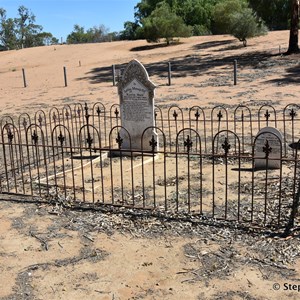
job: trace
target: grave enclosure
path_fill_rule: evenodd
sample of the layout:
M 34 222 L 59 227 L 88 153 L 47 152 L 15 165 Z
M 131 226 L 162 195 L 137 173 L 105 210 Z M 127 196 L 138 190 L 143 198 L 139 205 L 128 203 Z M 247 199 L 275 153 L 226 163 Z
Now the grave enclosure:
M 1 121 L 0 187 L 2 198 L 18 195 L 25 199 L 35 199 L 39 201 L 59 201 L 67 205 L 96 207 L 106 205 L 145 209 L 160 213 L 195 216 L 201 219 L 218 219 L 240 223 L 244 225 L 285 229 L 292 227 L 297 217 L 299 185 L 298 167 L 299 111 L 299 105 L 292 104 L 280 109 L 267 105 L 256 107 L 238 106 L 234 108 L 219 106 L 208 109 L 200 106 L 182 109 L 176 106 L 161 108 L 154 105 L 154 85 L 149 79 L 146 71 L 139 62 L 133 61 L 128 66 L 119 85 L 120 105 L 105 106 L 101 103 L 67 105 L 60 109 L 53 106 L 48 112 L 41 110 L 32 115 L 24 113 L 18 116 L 2 116 Z

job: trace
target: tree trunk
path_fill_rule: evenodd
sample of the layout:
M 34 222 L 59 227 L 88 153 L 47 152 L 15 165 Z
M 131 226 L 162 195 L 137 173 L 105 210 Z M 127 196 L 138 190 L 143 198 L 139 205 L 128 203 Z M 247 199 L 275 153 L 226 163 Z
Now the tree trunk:
M 292 0 L 291 20 L 290 31 L 289 47 L 287 53 L 288 54 L 294 53 L 298 53 L 299 52 L 298 39 L 298 34 L 299 14 L 299 0 Z

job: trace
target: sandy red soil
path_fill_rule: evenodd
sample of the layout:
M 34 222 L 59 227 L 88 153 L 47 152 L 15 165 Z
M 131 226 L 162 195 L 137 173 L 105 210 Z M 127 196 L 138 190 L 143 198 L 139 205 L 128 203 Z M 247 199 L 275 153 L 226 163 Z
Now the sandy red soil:
M 75 212 L 44 205 L 0 201 L 0 299 L 130 299 L 299 299 L 300 292 L 288 287 L 288 283 L 299 287 L 300 247 L 296 236 L 274 239 L 262 234 L 258 236 L 224 228 L 195 227 L 187 224 L 162 223 L 156 219 L 132 220 L 121 215 Z M 16 115 L 22 112 L 32 113 L 39 109 L 47 110 L 53 106 L 62 107 L 66 104 L 101 101 L 108 106 L 118 102 L 117 88 L 112 85 L 111 67 L 114 63 L 117 69 L 136 58 L 145 65 L 152 81 L 156 84 L 156 103 L 162 105 L 176 104 L 182 107 L 200 106 L 211 107 L 217 104 L 236 105 L 240 103 L 251 106 L 269 103 L 280 109 L 289 103 L 297 103 L 300 95 L 299 55 L 289 56 L 280 55 L 288 46 L 288 31 L 280 31 L 250 40 L 246 49 L 241 43 L 229 36 L 210 36 L 181 39 L 180 44 L 167 47 L 150 47 L 145 41 L 119 42 L 96 44 L 48 46 L 0 53 L 0 115 Z M 276 267 L 278 252 L 292 250 L 295 256 L 284 262 L 284 267 Z M 238 85 L 233 85 L 233 60 L 238 60 Z M 172 85 L 168 86 L 167 62 L 172 62 Z M 26 71 L 27 88 L 23 86 L 22 69 Z M 63 70 L 66 66 L 68 86 L 65 87 Z M 167 228 L 157 235 L 155 228 Z M 273 289 L 274 283 L 280 284 L 280 290 Z M 274 245 L 269 255 L 267 251 L 269 245 Z M 249 264 L 249 257 L 256 262 Z

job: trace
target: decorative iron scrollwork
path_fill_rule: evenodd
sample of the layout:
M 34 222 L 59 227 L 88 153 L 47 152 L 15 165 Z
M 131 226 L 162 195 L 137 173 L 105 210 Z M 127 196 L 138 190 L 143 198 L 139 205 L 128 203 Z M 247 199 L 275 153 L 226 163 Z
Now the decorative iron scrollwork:
M 177 110 L 174 110 L 173 115 L 175 122 L 177 119 L 178 115 L 176 111 Z
M 268 110 L 266 110 L 266 112 L 264 116 L 265 116 L 266 120 L 267 121 L 268 121 L 271 115 L 270 114 Z
M 7 127 L 7 135 L 9 143 L 11 144 L 13 140 L 14 136 L 14 135 L 11 130 L 9 126 L 5 126 Z
M 60 142 L 61 147 L 62 147 L 65 140 L 65 138 L 60 130 L 60 133 L 58 137 L 58 141 Z
M 292 122 L 294 119 L 297 115 L 296 111 L 292 108 L 289 115 L 290 115 Z
M 191 148 L 192 148 L 193 144 L 192 140 L 190 139 L 190 135 L 187 135 L 187 138 L 184 142 L 184 147 L 188 148 L 187 149 L 187 152 L 190 152 Z
M 57 117 L 54 111 L 52 117 L 52 118 L 54 122 L 55 123 L 56 123 Z
M 155 138 L 154 139 L 154 135 L 152 135 L 152 137 L 150 141 L 149 142 L 150 147 L 151 145 L 152 152 L 154 152 L 156 147 L 157 147 L 157 142 Z
M 27 122 L 25 118 L 23 120 L 22 126 L 23 124 L 24 129 L 28 128 L 27 127 Z
M 87 144 L 89 149 L 91 149 L 91 147 L 93 143 L 93 137 L 92 139 L 91 135 L 89 131 L 88 134 L 86 141 Z
M 229 151 L 231 147 L 230 142 L 229 144 L 228 139 L 226 136 L 223 145 L 222 143 L 222 148 L 224 151 L 226 156 L 227 156 Z
M 88 106 L 86 102 L 84 108 L 86 117 L 90 115 L 89 114 L 88 109 L 89 111 Z
M 221 113 L 221 109 L 217 115 L 219 122 L 220 122 L 223 117 L 223 114 Z
M 38 123 L 39 121 L 40 126 L 42 126 L 43 119 L 41 114 L 39 114 Z
M 200 116 L 199 109 L 197 109 L 197 110 L 194 116 L 195 116 L 196 120 L 197 122 Z
M 119 149 L 121 149 L 123 142 L 123 138 L 121 138 L 119 131 L 116 139 L 116 141 L 118 145 Z
M 268 158 L 271 152 L 272 152 L 272 148 L 270 147 L 269 142 L 270 141 L 266 140 L 265 145 L 263 148 L 263 152 L 265 153 L 265 158 Z
M 36 130 L 34 130 L 32 136 L 32 140 L 35 145 L 37 145 L 39 137 L 38 136 L 36 132 Z
M 99 118 L 101 111 L 101 110 L 99 106 L 97 106 L 96 112 Z
M 114 112 L 114 113 L 116 117 L 117 118 L 118 118 L 119 112 L 117 108 L 116 108 Z

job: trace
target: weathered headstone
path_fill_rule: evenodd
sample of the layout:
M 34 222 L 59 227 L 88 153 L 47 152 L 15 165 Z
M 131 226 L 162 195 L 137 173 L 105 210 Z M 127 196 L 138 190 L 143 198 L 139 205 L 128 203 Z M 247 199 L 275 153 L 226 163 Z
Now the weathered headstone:
M 266 158 L 255 158 L 255 168 L 260 169 L 266 169 L 267 167 L 271 169 L 280 169 L 280 161 L 282 154 L 282 145 L 283 139 L 282 135 L 276 128 L 270 127 L 265 127 L 258 132 L 255 144 L 255 157 L 266 157 L 268 154 L 268 166 Z
M 147 127 L 155 126 L 154 113 L 154 91 L 156 86 L 150 81 L 148 74 L 144 66 L 138 60 L 132 60 L 126 67 L 118 84 L 118 91 L 120 99 L 121 125 L 129 132 L 131 140 L 131 149 L 139 151 L 142 150 L 157 150 L 158 142 L 157 134 L 154 129 L 148 129 L 144 135 L 143 144 L 141 139 L 144 131 Z M 123 140 L 122 149 L 130 149 L 130 140 L 127 133 L 123 130 L 120 130 L 120 135 Z

